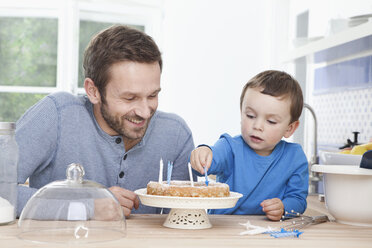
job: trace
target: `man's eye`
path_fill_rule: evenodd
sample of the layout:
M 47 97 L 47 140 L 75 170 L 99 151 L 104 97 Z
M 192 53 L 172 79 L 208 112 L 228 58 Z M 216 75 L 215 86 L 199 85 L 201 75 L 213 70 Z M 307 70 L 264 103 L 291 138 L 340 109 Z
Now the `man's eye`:
M 155 98 L 159 95 L 157 93 L 155 94 L 150 95 L 150 98 Z
M 123 99 L 127 100 L 125 101 L 132 101 L 136 98 L 134 97 L 128 97 Z

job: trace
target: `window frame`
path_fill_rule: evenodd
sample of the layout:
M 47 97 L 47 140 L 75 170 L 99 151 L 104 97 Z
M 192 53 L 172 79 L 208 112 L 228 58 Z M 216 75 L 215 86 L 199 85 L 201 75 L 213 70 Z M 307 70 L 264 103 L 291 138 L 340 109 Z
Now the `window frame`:
M 85 0 L 66 0 L 62 1 L 54 0 L 35 0 L 31 1 L 23 0 L 15 2 L 9 0 L 0 2 L 0 17 L 26 17 L 55 18 L 58 22 L 57 66 L 56 81 L 56 87 L 22 86 L 10 86 L 0 85 L 0 92 L 19 93 L 42 93 L 47 94 L 59 91 L 66 91 L 75 94 L 85 94 L 84 88 L 78 88 L 78 78 L 79 64 L 79 30 L 80 20 L 88 21 L 124 23 L 127 24 L 144 26 L 145 32 L 154 38 L 160 47 L 160 36 L 162 17 L 162 1 L 158 0 L 144 1 L 145 0 L 127 1 L 120 2 L 113 0 L 106 1 L 98 0 L 93 2 Z

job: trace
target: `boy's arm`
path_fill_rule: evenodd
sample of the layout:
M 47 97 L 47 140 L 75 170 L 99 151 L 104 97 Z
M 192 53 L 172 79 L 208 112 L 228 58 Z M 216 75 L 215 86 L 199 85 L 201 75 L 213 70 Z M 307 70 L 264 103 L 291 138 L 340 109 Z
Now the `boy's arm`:
M 213 155 L 211 166 L 208 171 L 209 174 L 215 174 L 221 176 L 226 177 L 232 173 L 232 166 L 228 166 L 233 162 L 233 155 L 231 147 L 229 143 L 225 137 L 221 136 L 219 140 L 216 142 L 214 146 L 210 147 L 212 151 Z
M 304 153 L 300 147 L 299 149 L 295 154 L 293 161 L 298 161 L 298 165 L 296 169 L 290 178 L 287 183 L 287 187 L 282 201 L 284 205 L 285 211 L 289 212 L 293 210 L 297 212 L 302 213 L 306 210 L 307 204 L 306 200 L 308 193 L 308 183 L 309 179 L 308 164 L 306 157 Z

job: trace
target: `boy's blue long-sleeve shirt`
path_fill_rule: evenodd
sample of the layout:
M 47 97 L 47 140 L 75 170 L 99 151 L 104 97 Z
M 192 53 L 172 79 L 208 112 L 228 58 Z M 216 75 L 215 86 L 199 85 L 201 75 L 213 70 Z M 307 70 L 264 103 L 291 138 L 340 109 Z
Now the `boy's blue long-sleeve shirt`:
M 278 198 L 282 200 L 286 211 L 293 210 L 300 213 L 305 211 L 307 204 L 306 199 L 308 192 L 308 163 L 304 152 L 299 144 L 291 143 L 281 140 L 276 146 L 272 153 L 268 156 L 260 156 L 246 144 L 241 135 L 233 137 L 224 133 L 212 148 L 213 154 L 213 160 L 208 173 L 217 175 L 217 181 L 227 183 L 232 191 L 244 194 L 239 200 L 234 208 L 224 209 L 212 209 L 209 213 L 216 214 L 265 214 L 262 210 L 260 203 L 264 200 L 274 198 Z

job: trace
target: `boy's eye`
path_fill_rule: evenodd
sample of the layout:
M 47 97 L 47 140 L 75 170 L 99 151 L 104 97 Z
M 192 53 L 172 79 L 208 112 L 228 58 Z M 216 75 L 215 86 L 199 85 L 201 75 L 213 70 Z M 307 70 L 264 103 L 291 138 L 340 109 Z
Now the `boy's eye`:
M 276 124 L 277 122 L 272 120 L 268 120 L 269 123 L 272 124 Z
M 250 119 L 253 119 L 254 117 L 254 115 L 247 114 L 246 116 Z

